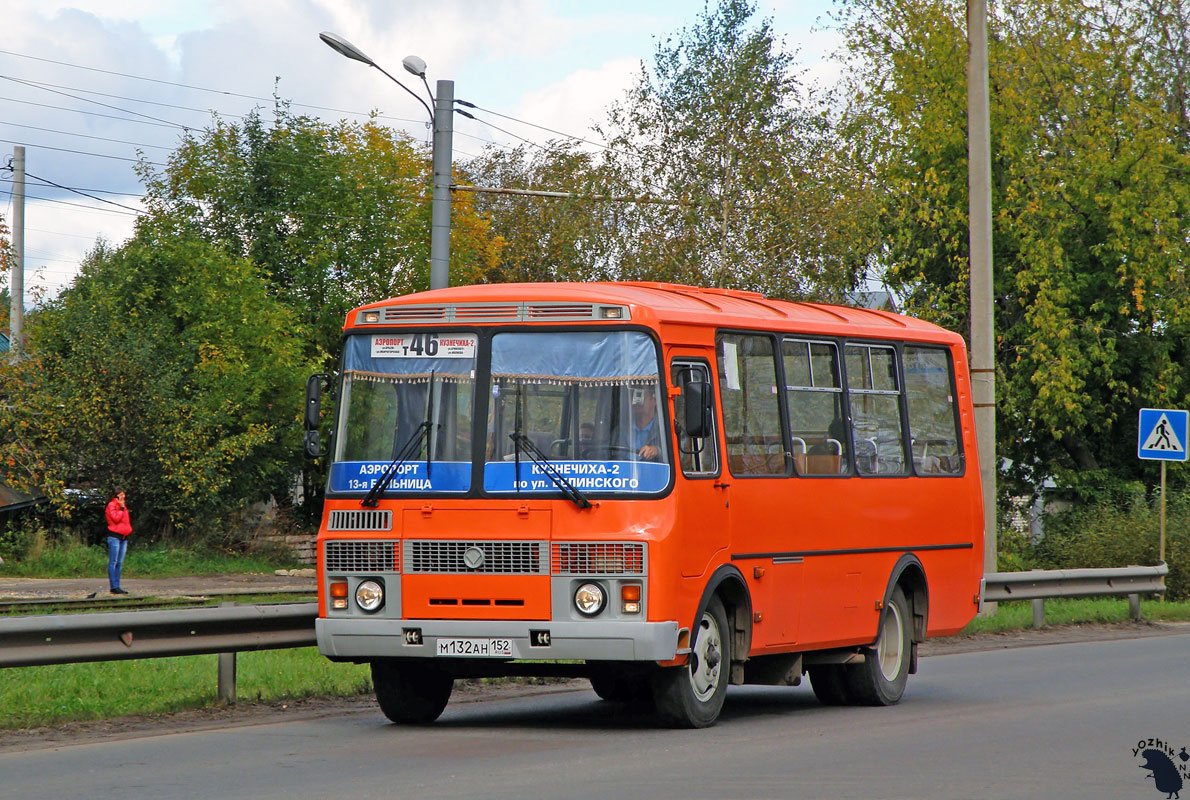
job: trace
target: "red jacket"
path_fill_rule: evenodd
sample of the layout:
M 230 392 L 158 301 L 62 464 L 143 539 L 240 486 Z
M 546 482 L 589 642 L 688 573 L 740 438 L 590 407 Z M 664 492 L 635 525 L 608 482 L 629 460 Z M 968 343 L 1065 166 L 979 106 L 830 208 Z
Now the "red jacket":
M 126 538 L 132 531 L 129 514 L 126 508 L 121 507 L 117 499 L 112 499 L 106 508 L 105 513 L 109 532 Z

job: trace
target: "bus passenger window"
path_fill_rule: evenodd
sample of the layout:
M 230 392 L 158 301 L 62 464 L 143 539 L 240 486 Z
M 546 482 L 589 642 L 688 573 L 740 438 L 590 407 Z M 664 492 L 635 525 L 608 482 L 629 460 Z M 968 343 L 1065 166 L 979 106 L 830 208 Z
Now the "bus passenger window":
M 906 465 L 900 407 L 901 401 L 895 351 L 892 347 L 882 346 L 848 344 L 845 348 L 853 443 L 857 471 L 862 475 L 897 475 L 906 473 Z
M 796 472 L 800 475 L 832 475 L 847 474 L 849 445 L 845 428 L 837 348 L 834 343 L 787 339 L 782 342 L 782 354 L 785 370 L 787 403 L 791 428 L 791 452 Z
M 906 346 L 904 350 L 905 384 L 914 469 L 920 475 L 960 475 L 963 471 L 963 463 L 957 428 L 951 364 L 947 352 L 938 348 Z
M 692 383 L 702 383 L 708 393 L 712 390 L 707 364 L 695 362 L 674 362 L 671 366 L 672 384 L 683 391 L 674 398 L 674 422 L 678 440 L 678 458 L 684 474 L 688 476 L 710 476 L 719 473 L 717 442 L 713 401 L 711 405 L 710 426 L 705 436 L 691 437 L 685 429 L 687 406 L 686 388 Z
M 777 389 L 775 356 L 772 338 L 765 335 L 722 334 L 718 338 L 718 367 L 727 445 L 728 465 L 733 475 L 786 475 L 785 448 L 782 433 Z

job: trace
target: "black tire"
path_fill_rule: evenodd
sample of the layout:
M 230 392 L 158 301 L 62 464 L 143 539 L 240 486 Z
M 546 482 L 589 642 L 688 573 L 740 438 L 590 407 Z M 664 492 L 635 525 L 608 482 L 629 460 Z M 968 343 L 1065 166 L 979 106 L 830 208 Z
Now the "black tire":
M 601 699 L 610 702 L 638 705 L 651 700 L 651 688 L 649 680 L 644 676 L 637 676 L 612 673 L 599 673 L 590 677 L 592 688 Z
M 833 706 L 850 705 L 852 701 L 848 683 L 848 677 L 843 666 L 832 664 L 823 664 L 808 667 L 808 672 L 814 694 L 823 705 Z
M 428 664 L 423 665 L 416 662 L 382 660 L 371 663 L 372 679 L 378 704 L 387 718 L 396 724 L 426 724 L 434 721 L 440 716 L 447 704 L 453 688 L 453 678 L 448 674 L 439 670 Z
M 912 649 L 911 631 L 912 619 L 908 602 L 899 585 L 894 591 L 881 616 L 879 633 L 875 646 L 865 649 L 865 662 L 849 667 L 847 673 L 849 690 L 854 704 L 862 705 L 883 706 L 897 704 L 903 695 L 909 672 Z
M 653 696 L 659 717 L 671 727 L 700 728 L 711 726 L 717 719 L 724 703 L 731 664 L 731 632 L 722 602 L 716 595 L 710 601 L 692 635 L 691 652 L 686 665 L 663 669 L 654 674 L 652 682 Z

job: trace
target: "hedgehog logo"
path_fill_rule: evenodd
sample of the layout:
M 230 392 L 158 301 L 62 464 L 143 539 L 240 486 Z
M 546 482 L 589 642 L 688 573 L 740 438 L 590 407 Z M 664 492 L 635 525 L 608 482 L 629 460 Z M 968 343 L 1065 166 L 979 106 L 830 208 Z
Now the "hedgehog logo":
M 1166 753 L 1153 748 L 1143 749 L 1141 755 L 1146 762 L 1139 767 L 1149 771 L 1147 778 L 1153 778 L 1156 790 L 1166 795 L 1167 800 L 1178 800 L 1183 786 L 1183 779 L 1176 765 Z

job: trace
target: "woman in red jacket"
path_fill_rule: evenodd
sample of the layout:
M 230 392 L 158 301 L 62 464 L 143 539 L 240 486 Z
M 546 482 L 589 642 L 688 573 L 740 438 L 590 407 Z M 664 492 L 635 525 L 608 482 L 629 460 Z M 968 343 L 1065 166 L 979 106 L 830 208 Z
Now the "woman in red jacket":
M 109 557 L 108 564 L 108 574 L 111 594 L 127 594 L 126 590 L 120 588 L 121 570 L 127 547 L 127 539 L 132 531 L 129 515 L 125 502 L 125 493 L 123 489 L 116 487 L 113 498 L 107 506 L 105 514 L 108 528 L 107 540 Z

